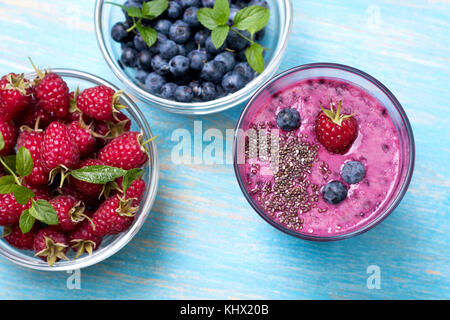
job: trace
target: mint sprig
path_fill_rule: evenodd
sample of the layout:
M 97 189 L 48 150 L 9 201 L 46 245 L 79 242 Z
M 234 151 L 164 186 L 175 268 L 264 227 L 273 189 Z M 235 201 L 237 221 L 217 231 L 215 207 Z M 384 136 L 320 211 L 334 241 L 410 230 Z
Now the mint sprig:
M 250 42 L 250 46 L 246 49 L 245 54 L 248 63 L 256 72 L 261 73 L 264 71 L 264 63 L 263 52 L 268 49 L 253 41 L 255 33 L 263 29 L 266 25 L 270 16 L 270 11 L 266 8 L 261 6 L 255 5 L 243 8 L 237 12 L 234 19 L 234 23 L 231 27 L 227 24 L 230 13 L 228 0 L 216 0 L 214 4 L 213 8 L 202 8 L 198 10 L 197 17 L 200 23 L 205 27 L 211 31 L 211 41 L 218 50 L 224 44 L 230 30 L 234 32 L 243 38 Z M 243 35 L 240 31 L 248 31 L 250 34 L 250 38 Z
M 133 181 L 140 178 L 143 174 L 143 170 L 139 168 L 134 168 L 136 169 L 131 169 L 124 175 L 122 183 L 122 190 L 124 194 L 125 194 L 127 190 L 131 185 Z
M 154 45 L 157 39 L 157 31 L 153 28 L 149 26 L 144 26 L 142 23 L 142 19 L 152 20 L 156 18 L 166 11 L 169 5 L 169 0 L 155 0 L 151 1 L 143 2 L 142 9 L 134 6 L 128 7 L 116 3 L 110 2 L 105 3 L 113 5 L 120 7 L 133 19 L 133 24 L 127 31 L 129 32 L 136 28 L 141 35 L 145 43 L 150 47 Z
M 93 165 L 91 166 L 87 166 L 71 171 L 70 175 L 79 180 L 91 183 L 98 184 L 105 184 L 125 175 L 127 172 L 127 170 L 115 167 L 103 165 Z

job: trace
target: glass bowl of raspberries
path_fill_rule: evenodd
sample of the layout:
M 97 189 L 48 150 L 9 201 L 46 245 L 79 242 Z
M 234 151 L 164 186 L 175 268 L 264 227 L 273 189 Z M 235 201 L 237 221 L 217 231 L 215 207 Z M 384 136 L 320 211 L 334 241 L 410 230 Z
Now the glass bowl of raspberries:
M 98 43 L 105 59 L 114 73 L 132 94 L 148 104 L 169 112 L 184 114 L 208 114 L 222 111 L 243 103 L 264 83 L 274 75 L 278 68 L 286 48 L 292 24 L 292 4 L 290 0 L 127 0 L 104 1 L 97 0 L 95 10 L 95 26 Z
M 22 266 L 34 269 L 57 271 L 78 269 L 95 264 L 111 256 L 127 244 L 143 225 L 153 205 L 157 191 L 159 166 L 156 146 L 152 132 L 143 115 L 129 96 L 112 84 L 92 74 L 68 69 L 39 70 L 35 67 L 35 73 L 21 74 L 11 73 L 2 77 L 0 82 L 0 228 L 2 235 L 0 242 L 0 255 Z

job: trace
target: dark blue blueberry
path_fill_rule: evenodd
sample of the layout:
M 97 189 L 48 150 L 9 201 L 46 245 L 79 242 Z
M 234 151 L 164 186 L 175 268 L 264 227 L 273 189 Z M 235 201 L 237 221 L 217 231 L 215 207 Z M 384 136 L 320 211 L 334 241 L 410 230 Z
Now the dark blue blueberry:
M 148 49 L 148 45 L 145 42 L 140 34 L 136 34 L 138 35 L 135 35 L 133 42 L 136 49 L 136 50 L 141 51 L 145 49 Z
M 154 29 L 159 32 L 162 33 L 167 36 L 169 35 L 169 31 L 172 24 L 169 20 L 163 19 L 159 20 L 158 19 L 154 25 Z
M 201 0 L 201 3 L 203 7 L 213 8 L 215 1 L 216 0 Z
M 239 73 L 232 71 L 233 72 L 228 72 L 223 78 L 222 83 L 222 87 L 228 92 L 235 92 L 239 90 L 244 87 L 246 82 L 243 76 Z
M 169 5 L 167 11 L 167 16 L 171 19 L 175 19 L 181 16 L 182 12 L 182 8 L 178 3 L 177 1 L 169 1 Z
M 121 57 L 121 61 L 123 64 L 124 65 L 130 67 L 136 67 L 137 65 L 137 57 L 138 53 L 135 49 L 131 48 L 125 48 L 122 53 Z
M 189 38 L 190 36 L 190 29 L 189 25 L 185 22 L 181 20 L 176 20 L 178 21 L 174 22 L 170 28 L 169 35 L 170 39 L 174 41 L 179 44 L 185 43 Z
M 202 70 L 202 69 L 204 65 L 207 61 L 207 53 L 202 49 L 198 50 L 195 50 L 191 51 L 188 55 L 188 57 L 190 61 L 190 68 L 194 70 Z
M 164 59 L 163 59 L 159 54 L 154 56 L 151 62 L 151 65 L 154 71 L 158 74 L 163 76 L 168 74 L 169 72 L 169 65 L 168 61 Z
M 188 86 L 183 85 L 177 87 L 174 94 L 175 100 L 181 102 L 191 102 L 194 96 L 192 89 Z
M 138 69 L 136 72 L 135 76 L 136 80 L 137 80 L 142 83 L 145 83 L 145 81 L 149 73 L 148 72 L 144 70 Z
M 342 182 L 338 181 L 332 181 L 328 183 L 327 183 L 323 189 L 322 193 L 325 201 L 331 204 L 337 204 L 344 200 L 347 196 L 348 190 L 347 192 L 347 188 Z
M 189 85 L 192 80 L 193 82 L 193 76 L 188 73 L 185 74 L 181 76 L 178 76 L 173 78 L 173 82 L 179 85 Z
M 177 1 L 183 8 L 194 7 L 199 7 L 200 3 L 200 0 L 177 0 Z
M 179 77 L 185 75 L 188 70 L 189 70 L 189 66 L 190 62 L 188 58 L 184 56 L 178 55 L 170 59 L 169 66 L 170 71 L 174 76 Z
M 226 51 L 217 55 L 214 59 L 215 60 L 224 63 L 226 72 L 232 71 L 236 64 L 236 62 L 233 53 Z
M 144 70 L 149 71 L 152 69 L 151 64 L 153 56 L 153 54 L 148 50 L 142 50 L 138 55 L 138 66 L 139 68 Z
M 230 14 L 228 19 L 228 23 L 231 27 L 234 23 L 234 19 L 237 13 L 240 9 L 240 8 L 234 5 L 233 4 L 230 8 Z
M 236 60 L 243 62 L 247 62 L 247 59 L 245 55 L 245 50 L 241 50 L 243 51 L 239 51 L 236 56 Z
M 233 71 L 240 73 L 247 81 L 250 81 L 254 76 L 254 71 L 247 62 L 240 62 L 234 67 Z
M 291 131 L 297 129 L 300 125 L 300 116 L 297 110 L 289 108 L 285 108 L 278 112 L 277 116 L 276 117 L 276 121 L 279 128 L 285 131 Z
M 266 28 L 265 30 L 265 28 L 261 29 L 260 31 L 256 32 L 255 36 L 255 40 L 260 40 L 264 37 L 265 33 Z
M 206 101 L 208 101 L 216 99 L 218 94 L 216 87 L 213 83 L 209 82 L 204 82 L 201 87 L 201 92 L 200 96 L 201 100 Z
M 194 96 L 195 97 L 199 97 L 201 94 L 202 87 L 202 83 L 196 80 L 193 81 L 189 83 L 189 87 L 192 89 Z
M 177 44 L 178 53 L 176 54 L 180 55 L 187 56 L 188 52 L 189 53 L 186 49 L 185 45 L 183 44 Z
M 206 40 L 210 35 L 210 34 L 209 30 L 205 29 L 201 29 L 196 33 L 194 37 L 195 41 L 196 44 L 201 46 L 202 48 L 205 44 Z
M 145 81 L 145 86 L 148 91 L 153 94 L 160 94 L 161 88 L 165 83 L 166 82 L 164 78 L 160 75 L 154 72 L 151 72 L 147 77 Z
M 226 47 L 226 41 L 220 48 L 216 48 L 211 39 L 211 36 L 210 36 L 206 39 L 205 43 L 205 47 L 207 51 L 211 54 L 215 55 L 223 51 Z
M 176 90 L 178 86 L 174 83 L 172 83 L 168 82 L 170 83 L 165 83 L 161 88 L 161 96 L 166 99 L 172 99 L 174 98 L 175 90 Z
M 216 84 L 221 82 L 222 78 L 225 73 L 225 67 L 223 63 L 218 61 L 213 60 L 208 62 L 204 65 L 200 74 L 200 78 L 206 81 L 208 81 L 212 82 Z
M 366 172 L 364 165 L 361 162 L 357 161 L 350 161 L 345 163 L 341 170 L 341 175 L 344 181 L 350 184 L 354 184 L 359 182 L 362 181 L 365 176 Z
M 249 6 L 251 6 L 256 5 L 264 7 L 268 9 L 269 7 L 269 6 L 266 0 L 251 0 L 248 5 Z
M 112 37 L 114 41 L 123 43 L 131 40 L 133 36 L 132 37 L 132 33 L 127 32 L 128 27 L 129 26 L 121 22 L 117 22 L 119 23 L 114 24 L 111 30 L 111 37 Z
M 249 46 L 249 41 L 248 41 L 244 38 L 235 32 L 230 30 L 227 39 L 227 47 L 235 51 L 241 51 L 245 49 Z M 241 34 L 248 38 L 252 37 L 251 36 L 249 32 L 245 30 L 243 31 L 239 31 Z
M 121 43 L 121 46 L 122 50 L 126 48 L 131 48 L 135 49 L 134 43 L 133 41 L 129 41 L 127 42 Z
M 159 51 L 162 58 L 169 60 L 178 54 L 178 49 L 177 45 L 174 41 L 170 40 L 165 40 L 167 41 L 162 42 L 159 47 Z
M 185 11 L 183 15 L 183 21 L 187 23 L 190 27 L 198 27 L 200 24 L 197 18 L 198 7 L 188 7 Z
M 161 33 L 157 33 L 157 40 L 150 48 L 150 49 L 153 54 L 158 54 L 160 51 L 160 45 L 166 41 L 168 40 L 166 36 L 165 35 Z

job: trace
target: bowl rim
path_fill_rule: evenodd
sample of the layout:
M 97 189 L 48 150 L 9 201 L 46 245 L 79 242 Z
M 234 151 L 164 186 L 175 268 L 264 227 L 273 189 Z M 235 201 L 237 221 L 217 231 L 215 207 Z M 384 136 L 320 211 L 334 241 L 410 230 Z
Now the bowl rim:
M 412 128 L 406 113 L 400 103 L 390 90 L 379 81 L 367 73 L 355 68 L 342 64 L 322 62 L 301 65 L 293 67 L 282 72 L 266 82 L 255 92 L 242 111 L 236 126 L 233 144 L 233 166 L 238 183 L 245 197 L 254 210 L 258 213 L 258 215 L 275 228 L 285 233 L 300 239 L 321 242 L 342 240 L 356 236 L 366 232 L 380 223 L 390 215 L 398 205 L 406 193 L 411 181 L 414 169 L 415 159 L 415 143 Z M 328 237 L 320 236 L 314 236 L 293 231 L 276 222 L 269 217 L 261 210 L 248 193 L 240 173 L 236 150 L 240 128 L 248 110 L 257 97 L 271 84 L 292 73 L 299 72 L 311 69 L 326 69 L 336 69 L 354 74 L 367 80 L 373 84 L 384 93 L 394 106 L 399 113 L 402 121 L 404 123 L 409 143 L 409 161 L 406 175 L 402 183 L 400 191 L 387 208 L 375 218 L 363 227 L 348 233 Z
M 141 228 L 145 222 L 152 208 L 157 194 L 159 177 L 159 164 L 157 148 L 155 140 L 149 142 L 149 161 L 147 164 L 149 172 L 148 185 L 143 196 L 143 201 L 140 206 L 140 213 L 134 221 L 132 225 L 127 231 L 120 234 L 107 246 L 96 252 L 91 256 L 85 255 L 75 260 L 65 261 L 61 260 L 52 267 L 48 266 L 44 261 L 39 261 L 35 258 L 39 263 L 34 264 L 30 264 L 19 256 L 7 254 L 2 245 L 0 248 L 0 255 L 13 262 L 21 266 L 37 270 L 46 271 L 63 271 L 79 269 L 94 265 L 112 256 L 120 250 L 131 241 Z M 53 68 L 50 70 L 56 73 L 63 77 L 68 77 L 82 80 L 90 82 L 95 85 L 105 85 L 110 87 L 116 91 L 120 90 L 117 86 L 108 81 L 90 73 L 73 69 Z M 154 136 L 146 119 L 129 95 L 122 93 L 121 98 L 121 102 L 127 106 L 130 113 L 140 121 L 143 127 L 140 128 L 144 135 L 147 133 L 149 138 Z M 27 77 L 32 77 L 36 75 L 35 71 L 24 75 Z M 10 246 L 8 243 L 4 246 Z
M 152 103 L 158 108 L 172 113 L 185 114 L 194 114 L 201 115 L 214 113 L 223 111 L 233 107 L 246 101 L 259 86 L 276 73 L 288 43 L 293 21 L 293 11 L 292 0 L 276 0 L 276 1 L 284 11 L 286 19 L 279 33 L 279 40 L 271 60 L 267 64 L 263 72 L 256 77 L 243 88 L 233 93 L 221 98 L 209 101 L 203 102 L 184 103 L 165 99 L 149 93 L 134 83 L 120 68 L 116 67 L 114 60 L 107 48 L 105 41 L 104 32 L 102 29 L 102 23 L 103 5 L 106 0 L 96 0 L 94 18 L 96 38 L 101 52 L 109 67 L 117 78 L 136 96 L 143 101 L 147 103 Z

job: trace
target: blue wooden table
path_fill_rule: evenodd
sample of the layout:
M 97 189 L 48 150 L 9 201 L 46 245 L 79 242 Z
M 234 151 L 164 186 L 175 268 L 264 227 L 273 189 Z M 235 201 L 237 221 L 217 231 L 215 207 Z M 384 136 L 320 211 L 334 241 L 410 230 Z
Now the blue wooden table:
M 161 167 L 160 188 L 151 217 L 130 244 L 110 259 L 81 271 L 81 290 L 67 288 L 68 273 L 45 273 L 21 268 L 0 258 L 0 299 L 108 299 L 112 298 L 175 299 L 235 299 L 271 298 L 276 299 L 333 299 L 450 298 L 450 145 L 450 3 L 444 0 L 376 1 L 345 1 L 341 0 L 295 1 L 294 25 L 288 48 L 279 70 L 306 63 L 325 61 L 351 65 L 371 74 L 390 88 L 404 106 L 412 124 L 416 141 L 416 168 L 411 186 L 403 201 L 391 216 L 375 229 L 355 238 L 335 243 L 316 243 L 299 240 L 277 231 L 262 220 L 249 206 L 237 185 L 232 165 L 175 165 L 170 158 L 172 147 L 171 134 L 175 128 L 186 128 L 192 132 L 194 120 L 203 120 L 203 130 L 212 127 L 222 130 L 234 127 L 242 108 L 238 107 L 222 113 L 200 117 L 180 116 L 165 113 L 140 103 L 154 132 L 160 135 L 159 144 Z M 119 84 L 101 56 L 95 38 L 93 22 L 94 0 L 63 1 L 53 0 L 0 0 L 0 73 L 29 71 L 28 55 L 41 66 L 74 68 L 91 72 Z M 367 283 L 369 266 L 379 266 L 381 289 L 369 289 Z

